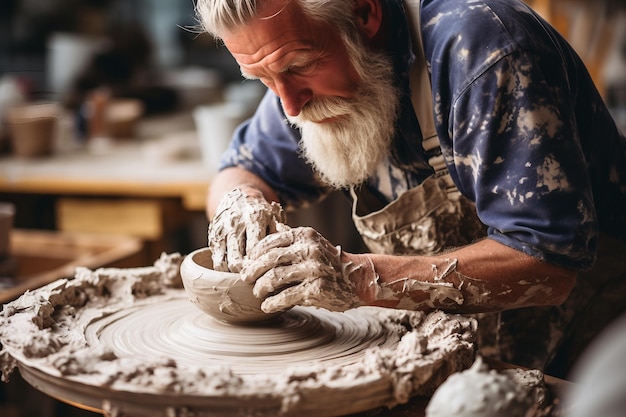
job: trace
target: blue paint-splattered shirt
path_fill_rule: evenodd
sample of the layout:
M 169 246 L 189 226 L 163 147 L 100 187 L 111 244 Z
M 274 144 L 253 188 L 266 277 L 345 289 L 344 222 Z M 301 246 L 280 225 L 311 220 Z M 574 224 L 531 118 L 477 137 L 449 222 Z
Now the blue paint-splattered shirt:
M 598 230 L 626 241 L 626 141 L 617 128 L 580 59 L 559 34 L 519 0 L 422 0 L 421 27 L 424 50 L 431 75 L 436 127 L 445 161 L 458 190 L 475 203 L 480 220 L 488 227 L 489 237 L 532 256 L 564 266 L 582 269 L 589 268 L 594 259 Z M 276 189 L 285 207 L 297 207 L 320 198 L 328 191 L 299 155 L 299 133 L 287 123 L 278 98 L 269 91 L 253 117 L 239 128 L 221 166 L 239 166 L 256 173 Z M 393 59 L 398 82 L 404 92 L 392 155 L 367 183 L 367 187 L 389 203 L 405 191 L 421 183 L 432 171 L 422 148 L 418 123 L 410 101 L 409 72 L 413 57 L 404 8 L 400 0 L 382 0 L 392 29 L 389 52 Z

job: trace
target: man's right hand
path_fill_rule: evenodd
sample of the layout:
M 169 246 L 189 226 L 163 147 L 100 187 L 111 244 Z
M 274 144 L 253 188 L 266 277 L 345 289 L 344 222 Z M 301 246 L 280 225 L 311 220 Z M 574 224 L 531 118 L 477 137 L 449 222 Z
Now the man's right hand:
M 286 218 L 284 212 L 279 204 L 274 202 L 270 203 L 263 196 L 261 192 L 253 188 L 248 187 L 244 188 L 235 188 L 222 197 L 217 207 L 216 212 L 209 226 L 208 235 L 208 245 L 212 252 L 213 266 L 216 271 L 237 272 L 241 270 L 243 261 L 251 249 L 264 237 L 279 230 L 285 230 L 289 228 L 286 224 Z

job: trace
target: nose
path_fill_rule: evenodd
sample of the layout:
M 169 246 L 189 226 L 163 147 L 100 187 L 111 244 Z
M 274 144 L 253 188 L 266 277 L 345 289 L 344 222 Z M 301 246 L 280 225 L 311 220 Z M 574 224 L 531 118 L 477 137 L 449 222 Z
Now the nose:
M 301 111 L 304 105 L 311 100 L 313 95 L 311 89 L 302 83 L 287 77 L 283 77 L 275 81 L 274 88 L 274 92 L 280 97 L 284 111 L 289 116 L 297 116 Z

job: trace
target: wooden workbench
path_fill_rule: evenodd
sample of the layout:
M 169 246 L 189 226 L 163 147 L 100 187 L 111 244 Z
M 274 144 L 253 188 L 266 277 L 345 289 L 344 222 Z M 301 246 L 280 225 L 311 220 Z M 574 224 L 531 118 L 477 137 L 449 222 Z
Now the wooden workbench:
M 142 239 L 146 246 L 144 263 L 150 264 L 163 252 L 187 250 L 169 243 L 178 232 L 190 223 L 190 216 L 205 218 L 204 213 L 206 196 L 212 172 L 202 161 L 197 137 L 190 114 L 178 114 L 145 120 L 139 127 L 137 137 L 111 141 L 109 146 L 95 150 L 87 146 L 58 149 L 49 157 L 30 159 L 19 158 L 9 155 L 0 156 L 0 200 L 17 201 L 17 227 L 43 229 L 47 228 L 68 232 L 128 235 Z M 20 224 L 20 220 L 37 219 L 43 215 L 52 218 L 44 224 Z M 41 208 L 39 200 L 44 199 L 49 207 Z M 22 207 L 28 213 L 19 213 Z
M 50 157 L 26 159 L 6 155 L 0 158 L 0 192 L 92 196 L 106 196 L 180 198 L 184 208 L 191 210 L 203 210 L 211 172 L 202 162 L 193 125 L 187 114 L 161 117 L 144 121 L 144 130 L 134 138 L 111 141 L 111 146 L 95 150 L 86 145 L 58 150 Z

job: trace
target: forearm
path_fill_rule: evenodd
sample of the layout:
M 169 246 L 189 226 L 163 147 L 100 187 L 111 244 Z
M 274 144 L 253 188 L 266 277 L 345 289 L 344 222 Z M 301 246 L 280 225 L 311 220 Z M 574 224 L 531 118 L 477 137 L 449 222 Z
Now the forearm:
M 258 176 L 241 168 L 235 167 L 231 167 L 220 171 L 214 178 L 209 189 L 207 199 L 207 216 L 211 220 L 222 197 L 228 192 L 234 188 L 238 187 L 245 191 L 249 192 L 260 191 L 266 200 L 278 202 L 278 196 L 270 186 Z
M 347 262 L 356 262 L 374 268 L 374 275 L 365 271 L 361 276 L 375 276 L 376 282 L 363 282 L 356 274 L 357 292 L 366 304 L 397 308 L 425 310 L 442 309 L 452 312 L 469 313 L 495 311 L 532 306 L 562 304 L 575 283 L 575 272 L 540 261 L 490 239 L 485 240 L 451 252 L 433 257 L 417 256 L 357 255 L 347 254 Z

